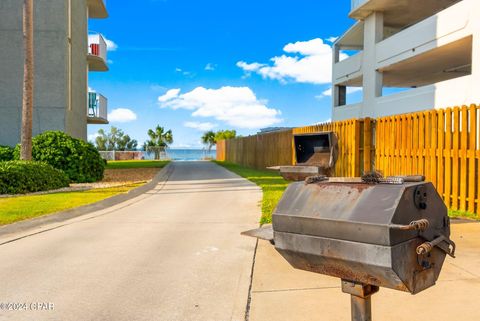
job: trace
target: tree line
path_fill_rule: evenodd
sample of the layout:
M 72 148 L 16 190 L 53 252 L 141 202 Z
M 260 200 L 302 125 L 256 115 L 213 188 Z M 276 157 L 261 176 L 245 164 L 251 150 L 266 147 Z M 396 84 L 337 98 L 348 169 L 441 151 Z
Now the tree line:
M 100 129 L 97 134 L 93 143 L 99 151 L 135 151 L 139 149 L 138 141 L 132 138 L 122 130 L 116 127 L 112 126 L 108 133 L 104 129 Z M 173 135 L 172 130 L 165 130 L 164 127 L 158 125 L 153 129 L 149 129 L 147 133 L 150 139 L 144 142 L 141 149 L 145 151 L 153 151 L 156 155 L 165 150 L 169 145 L 173 143 Z M 216 145 L 217 141 L 235 138 L 237 135 L 235 130 L 220 130 L 216 132 L 212 131 L 207 131 L 202 135 L 201 140 L 208 150 L 211 151 L 212 147 Z
M 201 138 L 202 143 L 207 146 L 209 152 L 213 148 L 211 147 L 215 146 L 218 141 L 227 139 L 231 139 L 237 137 L 236 132 L 235 130 L 220 130 L 216 132 L 212 131 L 208 131 L 203 134 Z
M 108 132 L 101 128 L 97 133 L 94 142 L 95 147 L 100 151 L 134 151 L 138 150 L 138 141 L 132 138 L 122 130 L 116 127 L 112 126 Z M 157 155 L 157 151 L 163 150 L 173 143 L 173 135 L 172 130 L 164 130 L 166 129 L 158 124 L 154 129 L 150 129 L 146 132 L 150 139 L 144 142 L 142 149 L 146 151 L 149 150 L 153 150 Z

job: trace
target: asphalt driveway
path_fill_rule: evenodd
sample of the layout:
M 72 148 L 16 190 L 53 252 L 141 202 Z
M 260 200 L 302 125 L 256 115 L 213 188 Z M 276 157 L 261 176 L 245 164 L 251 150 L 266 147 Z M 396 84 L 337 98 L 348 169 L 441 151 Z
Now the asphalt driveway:
M 159 321 L 209 321 L 244 320 L 255 245 L 255 239 L 240 236 L 241 231 L 257 227 L 260 214 L 258 204 L 261 199 L 261 191 L 257 186 L 210 162 L 176 162 L 171 164 L 172 171 L 167 180 L 148 193 L 110 208 L 30 232 L 0 237 L 0 320 L 96 320 L 133 321 L 138 320 Z

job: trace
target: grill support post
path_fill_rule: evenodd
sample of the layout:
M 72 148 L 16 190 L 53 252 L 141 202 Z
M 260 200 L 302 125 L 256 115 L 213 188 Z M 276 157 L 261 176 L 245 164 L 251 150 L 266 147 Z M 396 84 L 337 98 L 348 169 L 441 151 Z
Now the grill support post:
M 351 296 L 351 320 L 354 321 L 371 321 L 372 319 L 371 308 L 371 297 L 363 298 L 352 295 Z
M 351 295 L 351 321 L 372 321 L 371 304 L 371 296 L 375 293 L 379 291 L 379 287 L 377 286 L 357 283 L 345 280 L 342 280 L 342 291 Z

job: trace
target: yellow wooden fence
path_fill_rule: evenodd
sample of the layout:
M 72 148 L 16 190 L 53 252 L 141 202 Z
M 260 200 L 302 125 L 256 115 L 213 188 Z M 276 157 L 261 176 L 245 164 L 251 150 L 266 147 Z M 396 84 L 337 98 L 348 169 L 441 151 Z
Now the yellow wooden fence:
M 336 133 L 339 143 L 339 156 L 334 172 L 334 176 L 358 176 L 367 171 L 374 169 L 382 172 L 385 176 L 392 175 L 424 174 L 435 186 L 449 208 L 480 214 L 480 106 L 466 106 L 433 110 L 373 119 L 348 120 L 298 128 L 286 131 L 263 134 L 219 142 L 217 146 L 217 160 L 224 160 L 255 168 L 263 169 L 269 166 L 295 164 L 293 141 L 293 134 L 332 131 Z
M 365 169 L 370 171 L 371 157 L 371 143 L 372 139 L 370 118 L 365 120 L 350 120 L 344 121 L 297 128 L 290 130 L 268 133 L 217 142 L 217 160 L 231 162 L 254 168 L 261 169 L 271 166 L 295 164 L 295 158 L 293 142 L 293 134 L 311 133 L 327 131 L 332 131 L 336 133 L 339 141 L 339 157 L 335 168 L 334 175 L 339 176 L 359 176 Z
M 293 134 L 314 133 L 318 132 L 333 131 L 336 135 L 338 139 L 339 153 L 337 162 L 335 166 L 334 176 L 347 177 L 353 177 L 360 176 L 363 172 L 371 170 L 372 144 L 371 118 L 364 119 L 356 119 L 322 124 L 311 126 L 297 128 L 293 129 Z M 293 163 L 295 163 L 295 155 L 293 155 Z
M 479 137 L 479 105 L 467 106 L 427 111 L 381 118 L 377 119 L 375 139 L 376 143 L 375 168 L 387 175 L 412 174 L 424 174 L 428 180 L 433 183 L 449 208 L 476 213 L 480 213 L 479 203 L 480 191 L 479 168 L 480 164 Z
M 238 138 L 217 142 L 217 160 L 233 162 L 245 166 L 260 169 L 265 169 L 266 167 L 280 165 L 291 165 L 292 161 L 292 129 L 278 132 L 268 133 Z

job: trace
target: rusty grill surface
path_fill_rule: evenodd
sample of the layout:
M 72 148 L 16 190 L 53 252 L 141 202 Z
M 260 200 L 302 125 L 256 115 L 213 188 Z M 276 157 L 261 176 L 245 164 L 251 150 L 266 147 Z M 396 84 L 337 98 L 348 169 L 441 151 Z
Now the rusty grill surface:
M 446 253 L 451 254 L 450 229 L 447 209 L 431 183 L 417 182 L 398 184 L 370 184 L 359 182 L 323 181 L 312 184 L 300 182 L 290 184 L 279 203 L 273 214 L 274 241 L 277 250 L 296 268 L 329 275 L 356 282 L 391 288 L 416 293 L 433 285 L 438 278 Z M 427 243 L 435 241 L 441 246 L 432 246 Z M 416 252 L 428 251 L 421 255 Z

